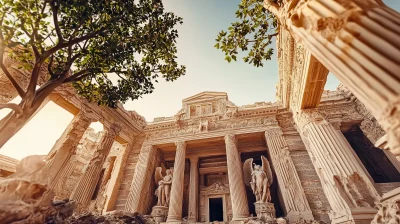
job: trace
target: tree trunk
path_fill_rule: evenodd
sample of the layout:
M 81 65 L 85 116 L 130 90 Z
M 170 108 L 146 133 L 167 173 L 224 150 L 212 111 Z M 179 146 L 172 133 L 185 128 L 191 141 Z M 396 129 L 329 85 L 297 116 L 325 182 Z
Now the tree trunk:
M 36 108 L 29 108 L 28 110 L 24 110 L 23 108 L 23 113 L 19 116 L 13 111 L 12 111 L 4 118 L 2 120 L 0 128 L 0 148 L 2 148 L 4 144 L 16 134 L 31 118 L 35 112 L 38 107 Z

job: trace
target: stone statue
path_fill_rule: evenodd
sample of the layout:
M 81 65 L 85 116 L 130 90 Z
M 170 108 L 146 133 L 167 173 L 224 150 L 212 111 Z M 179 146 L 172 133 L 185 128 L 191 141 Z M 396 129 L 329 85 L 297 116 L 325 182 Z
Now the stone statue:
M 207 119 L 203 120 L 200 120 L 199 126 L 199 130 L 200 132 L 205 131 L 207 132 L 208 130 L 209 123 Z
M 244 179 L 246 185 L 251 187 L 253 192 L 256 197 L 255 208 L 258 218 L 264 218 L 268 220 L 275 218 L 275 211 L 274 204 L 270 203 L 271 199 L 270 191 L 270 187 L 273 181 L 273 177 L 271 169 L 268 160 L 263 156 L 261 156 L 262 166 L 253 163 L 253 159 L 247 159 L 244 163 L 243 167 Z
M 247 186 L 250 186 L 253 192 L 256 197 L 256 202 L 270 202 L 271 200 L 270 192 L 269 188 L 273 181 L 273 177 L 271 169 L 268 160 L 263 156 L 261 156 L 262 160 L 262 166 L 253 164 L 253 159 L 247 159 L 244 164 L 243 168 L 244 172 L 244 178 Z
M 164 166 L 161 167 L 157 167 L 155 171 L 155 181 L 158 185 L 158 187 L 156 190 L 155 195 L 158 197 L 157 206 L 163 206 L 167 207 L 169 206 L 170 192 L 172 181 L 172 169 L 167 169 L 166 170 Z

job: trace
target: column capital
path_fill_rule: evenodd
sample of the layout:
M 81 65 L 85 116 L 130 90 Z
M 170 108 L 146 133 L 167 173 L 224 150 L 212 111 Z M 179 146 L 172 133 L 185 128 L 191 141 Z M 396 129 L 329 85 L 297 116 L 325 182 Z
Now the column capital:
M 224 138 L 225 142 L 229 141 L 233 141 L 236 142 L 236 139 L 235 134 L 231 133 L 226 133 L 228 134 L 225 134 Z
M 300 129 L 309 123 L 315 121 L 320 121 L 325 120 L 319 112 L 318 109 L 314 108 L 315 109 L 303 109 L 298 111 L 293 114 L 293 118 L 296 124 Z
M 80 118 L 83 119 L 90 121 L 90 122 L 94 122 L 98 121 L 98 119 L 95 114 L 92 110 L 84 106 L 82 106 L 80 111 L 79 112 L 76 116 L 82 117 Z
M 110 124 L 112 125 L 104 125 L 106 130 L 106 134 L 111 137 L 115 137 L 119 134 L 122 129 L 123 128 L 119 125 L 115 123 Z
M 187 145 L 185 141 L 179 141 L 175 142 L 175 144 L 178 150 L 179 147 L 180 148 L 186 149 L 186 145 Z
M 273 127 L 275 128 L 270 128 L 265 131 L 265 137 L 268 138 L 274 137 L 283 136 L 283 133 L 280 127 Z
M 198 163 L 199 159 L 197 156 L 193 156 L 189 157 L 189 159 L 191 164 L 194 163 Z

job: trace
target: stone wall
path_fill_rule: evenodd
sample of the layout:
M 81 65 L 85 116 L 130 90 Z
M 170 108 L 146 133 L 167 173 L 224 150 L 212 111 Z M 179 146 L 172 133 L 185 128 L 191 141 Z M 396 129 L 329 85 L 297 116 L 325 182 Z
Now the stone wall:
M 123 211 L 126 203 L 126 199 L 129 193 L 129 191 L 137 162 L 139 157 L 140 150 L 143 143 L 144 139 L 138 139 L 134 144 L 127 159 L 125 168 L 123 172 L 123 176 L 121 185 L 120 186 L 117 199 L 117 202 L 115 203 L 114 210 L 118 210 Z
M 304 145 L 301 140 L 300 136 L 290 136 L 285 138 L 288 144 L 289 149 L 297 149 L 290 151 L 290 155 L 296 168 L 298 174 L 307 199 L 313 213 L 314 217 L 318 220 L 324 220 L 327 218 L 327 214 L 330 209 L 329 203 L 324 193 L 318 176 L 315 170 L 311 160 L 306 150 Z

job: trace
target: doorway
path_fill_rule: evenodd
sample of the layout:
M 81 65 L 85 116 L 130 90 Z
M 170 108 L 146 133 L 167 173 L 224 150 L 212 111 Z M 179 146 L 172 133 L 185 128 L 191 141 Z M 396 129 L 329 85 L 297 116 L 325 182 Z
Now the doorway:
M 209 221 L 211 222 L 216 221 L 220 221 L 220 222 L 224 221 L 223 216 L 223 201 L 222 197 L 220 198 L 209 198 Z

